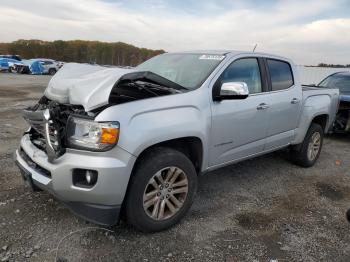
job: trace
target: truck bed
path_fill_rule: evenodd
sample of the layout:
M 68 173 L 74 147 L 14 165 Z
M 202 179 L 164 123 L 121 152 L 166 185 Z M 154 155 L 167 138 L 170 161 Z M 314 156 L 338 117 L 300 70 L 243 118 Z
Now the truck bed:
M 312 106 L 312 103 L 323 103 L 322 105 L 329 110 L 329 116 L 333 116 L 331 117 L 333 118 L 328 120 L 328 125 L 326 129 L 326 132 L 331 128 L 335 120 L 335 117 L 338 110 L 339 104 L 339 89 L 335 88 L 328 88 L 320 87 L 309 85 L 302 85 L 303 101 L 303 105 L 306 106 Z M 309 102 L 314 99 L 316 99 L 315 101 Z
M 337 88 L 330 88 L 322 87 L 318 87 L 314 85 L 302 85 L 302 87 L 303 91 L 307 91 L 312 90 L 316 91 L 325 90 L 336 90 L 338 93 L 339 95 L 339 92 Z
M 327 88 L 314 86 L 308 85 L 302 85 L 303 97 L 304 98 L 316 95 L 327 95 L 333 97 L 335 97 L 338 101 L 339 99 L 339 90 L 336 88 Z

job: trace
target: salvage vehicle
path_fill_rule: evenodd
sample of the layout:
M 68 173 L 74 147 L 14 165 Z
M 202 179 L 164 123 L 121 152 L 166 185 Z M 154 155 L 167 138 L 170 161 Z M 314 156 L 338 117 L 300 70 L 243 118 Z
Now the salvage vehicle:
M 51 59 L 32 59 L 28 60 L 22 60 L 22 62 L 18 62 L 13 64 L 14 65 L 10 67 L 12 72 L 20 73 L 20 74 L 47 75 L 53 75 L 60 69 L 61 65 L 61 63 Z
M 13 59 L 17 61 L 21 61 L 22 60 L 20 56 L 18 55 L 0 55 L 0 59 L 4 58 Z
M 33 61 L 38 61 L 42 66 L 42 74 L 46 74 L 53 75 L 59 70 L 61 66 L 60 62 L 54 61 L 56 60 L 40 58 L 38 59 L 33 59 Z
M 24 178 L 34 190 L 42 189 L 52 193 L 78 215 L 90 221 L 104 225 L 112 225 L 118 222 L 120 217 L 141 231 L 152 232 L 166 229 L 180 221 L 190 208 L 196 192 L 198 175 L 244 160 L 287 147 L 293 161 L 303 167 L 312 167 L 320 155 L 324 135 L 333 124 L 340 94 L 337 89 L 302 87 L 295 66 L 291 60 L 277 56 L 259 53 L 210 51 L 202 52 L 167 53 L 155 57 L 132 69 L 110 68 L 80 64 L 67 64 L 53 77 L 39 102 L 22 113 L 31 127 L 22 137 L 19 148 L 15 153 L 15 159 Z
M 25 74 L 31 74 L 29 60 L 23 60 L 21 61 L 17 61 L 10 64 L 9 65 L 9 71 L 14 73 Z
M 1 58 L 0 56 L 0 71 L 3 71 L 12 72 L 12 69 L 13 65 L 18 63 L 19 64 L 23 64 L 22 62 L 11 58 Z
M 319 83 L 318 87 L 333 88 L 338 88 L 340 93 L 340 100 L 339 109 L 337 113 L 336 118 L 333 129 L 334 132 L 341 133 L 346 132 L 350 132 L 350 71 L 344 72 L 335 73 L 329 76 L 323 80 Z

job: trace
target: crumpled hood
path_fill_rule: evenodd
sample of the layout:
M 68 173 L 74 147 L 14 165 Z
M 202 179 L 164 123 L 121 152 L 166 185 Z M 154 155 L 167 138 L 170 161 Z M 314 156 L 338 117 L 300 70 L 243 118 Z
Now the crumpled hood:
M 47 98 L 62 103 L 67 103 L 75 105 L 82 105 L 87 112 L 107 104 L 111 90 L 116 82 L 125 74 L 135 71 L 134 69 L 110 68 L 99 66 L 85 64 L 67 63 L 53 76 L 44 93 Z

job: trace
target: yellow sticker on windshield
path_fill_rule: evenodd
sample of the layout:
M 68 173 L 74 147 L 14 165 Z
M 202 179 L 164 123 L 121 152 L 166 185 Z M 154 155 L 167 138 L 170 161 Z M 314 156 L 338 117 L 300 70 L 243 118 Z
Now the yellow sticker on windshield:
M 220 61 L 224 59 L 226 57 L 223 55 L 201 55 L 199 58 L 199 59 L 204 60 L 220 60 Z

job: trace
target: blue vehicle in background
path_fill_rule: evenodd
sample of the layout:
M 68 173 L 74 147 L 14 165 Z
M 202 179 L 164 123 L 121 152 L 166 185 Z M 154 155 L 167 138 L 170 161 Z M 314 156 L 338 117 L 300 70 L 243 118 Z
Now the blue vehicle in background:
M 14 61 L 9 67 L 8 71 L 23 74 L 44 75 L 44 74 L 53 75 L 60 69 L 59 62 L 51 59 L 29 59 L 31 60 Z
M 37 74 L 35 73 L 42 74 L 46 74 L 53 75 L 58 71 L 60 67 L 60 63 L 56 61 L 51 59 L 37 58 L 38 59 L 33 59 L 29 60 L 32 62 L 32 70 L 31 68 L 32 74 Z
M 21 61 L 22 60 L 20 56 L 18 55 L 0 55 L 0 59 L 5 58 L 13 59 L 19 61 Z
M 12 72 L 12 68 L 13 69 L 15 64 L 25 65 L 24 64 L 24 63 L 15 59 L 2 57 L 0 55 L 0 71 L 5 71 Z
M 345 72 L 341 72 L 335 73 L 327 77 L 318 84 L 318 87 L 335 88 L 339 89 L 340 96 L 340 100 L 339 107 L 335 123 L 334 122 L 333 132 L 350 132 L 350 72 L 349 71 Z

